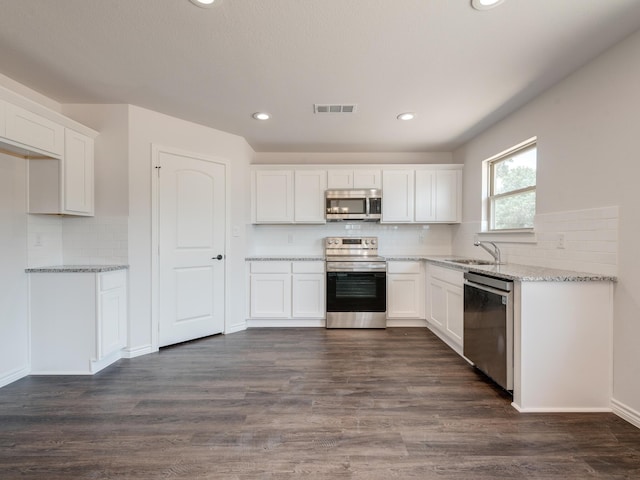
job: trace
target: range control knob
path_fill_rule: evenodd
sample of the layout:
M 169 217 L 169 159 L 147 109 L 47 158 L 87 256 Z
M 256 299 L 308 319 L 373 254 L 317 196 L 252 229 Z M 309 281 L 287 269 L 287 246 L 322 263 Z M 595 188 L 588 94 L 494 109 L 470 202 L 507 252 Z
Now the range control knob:
M 371 242 L 372 245 L 375 245 L 377 243 L 375 239 L 372 239 Z

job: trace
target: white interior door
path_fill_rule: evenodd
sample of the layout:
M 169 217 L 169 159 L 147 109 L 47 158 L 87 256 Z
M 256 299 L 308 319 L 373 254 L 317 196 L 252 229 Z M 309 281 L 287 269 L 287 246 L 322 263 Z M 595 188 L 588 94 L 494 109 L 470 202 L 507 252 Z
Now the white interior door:
M 159 347 L 223 332 L 224 328 L 224 318 L 225 278 L 224 274 L 225 236 L 225 166 L 186 155 L 159 151 L 157 158 L 159 170 L 158 194 L 159 210 L 158 214 L 159 276 Z

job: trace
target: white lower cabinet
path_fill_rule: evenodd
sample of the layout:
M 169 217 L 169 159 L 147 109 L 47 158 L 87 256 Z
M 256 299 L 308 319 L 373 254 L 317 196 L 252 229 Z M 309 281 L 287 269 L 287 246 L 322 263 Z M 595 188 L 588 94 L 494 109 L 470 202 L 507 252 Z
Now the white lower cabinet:
M 264 326 L 302 326 L 309 325 L 318 326 L 325 320 L 325 280 L 324 261 L 252 261 L 249 265 L 249 315 L 250 325 L 252 320 L 269 320 L 273 322 L 261 322 L 257 324 Z M 315 320 L 310 324 L 306 324 L 304 320 Z
M 458 353 L 462 355 L 463 347 L 463 308 L 464 299 L 463 294 L 464 276 L 463 272 L 459 270 L 446 268 L 428 263 L 426 276 L 427 310 L 427 321 L 432 330 Z
M 388 261 L 387 266 L 387 318 L 392 319 L 424 319 L 425 302 L 424 273 L 424 261 Z
M 285 261 L 281 262 L 251 262 L 250 287 L 250 318 L 271 318 L 282 319 L 291 317 L 291 262 Z
M 323 262 L 292 262 L 292 318 L 300 318 L 325 319 L 325 279 L 324 266 Z
M 30 273 L 31 314 L 31 374 L 94 374 L 120 358 L 127 339 L 127 274 L 125 269 L 105 272 L 90 272 Z

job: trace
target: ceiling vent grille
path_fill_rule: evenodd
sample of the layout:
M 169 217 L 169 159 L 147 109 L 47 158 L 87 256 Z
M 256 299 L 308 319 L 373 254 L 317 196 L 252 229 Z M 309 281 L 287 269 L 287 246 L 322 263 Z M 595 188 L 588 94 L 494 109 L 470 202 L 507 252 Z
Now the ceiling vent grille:
M 357 105 L 355 104 L 314 104 L 314 114 L 335 113 L 355 113 Z

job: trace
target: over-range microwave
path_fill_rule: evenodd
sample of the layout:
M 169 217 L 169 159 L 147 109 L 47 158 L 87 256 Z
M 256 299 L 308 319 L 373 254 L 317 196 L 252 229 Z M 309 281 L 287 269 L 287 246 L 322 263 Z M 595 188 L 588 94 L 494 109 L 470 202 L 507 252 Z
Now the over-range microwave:
M 382 191 L 378 189 L 337 189 L 335 190 L 327 190 L 325 194 L 326 204 L 326 220 L 329 221 L 380 221 L 381 217 L 382 199 Z

